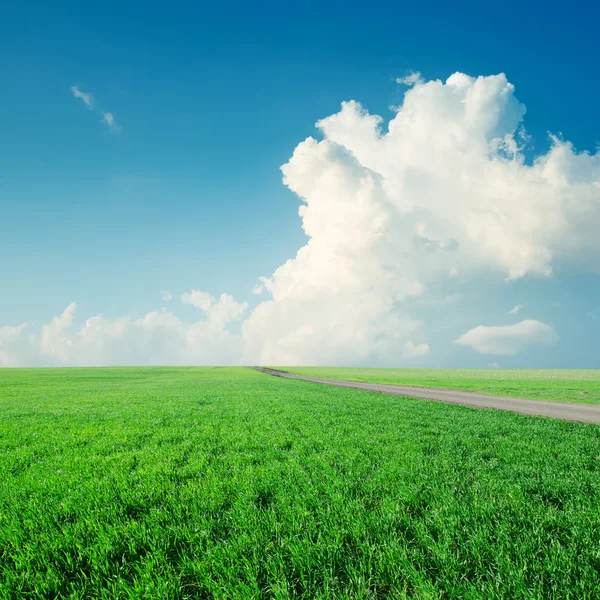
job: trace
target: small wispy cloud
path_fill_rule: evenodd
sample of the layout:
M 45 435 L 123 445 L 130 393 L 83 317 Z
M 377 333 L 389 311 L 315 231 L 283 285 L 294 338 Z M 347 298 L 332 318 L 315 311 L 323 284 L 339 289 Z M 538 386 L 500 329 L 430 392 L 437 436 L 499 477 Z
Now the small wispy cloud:
M 516 305 L 507 313 L 510 314 L 517 314 L 523 307 L 524 309 L 524 305 Z
M 103 115 L 102 122 L 108 125 L 109 128 L 114 131 L 118 131 L 121 129 L 120 128 L 115 119 L 113 114 L 108 112 L 104 112 Z
M 161 291 L 161 298 L 163 301 L 164 302 L 168 302 L 172 300 L 173 299 L 173 295 L 171 292 L 167 291 Z
M 600 318 L 600 306 L 597 306 L 592 310 L 586 313 L 586 316 L 595 320 L 599 320 Z
M 72 86 L 71 91 L 74 97 L 81 100 L 88 109 L 94 112 L 102 117 L 101 122 L 108 126 L 111 131 L 116 132 L 120 131 L 120 127 L 117 123 L 113 113 L 103 111 L 97 108 L 96 101 L 92 93 L 82 91 L 78 86 Z
M 413 72 L 406 76 L 395 79 L 397 83 L 402 85 L 413 86 L 422 80 L 421 72 Z
M 81 91 L 77 86 L 71 86 L 71 90 L 75 98 L 78 98 L 82 100 L 88 109 L 93 110 L 93 106 L 94 102 L 92 94 Z

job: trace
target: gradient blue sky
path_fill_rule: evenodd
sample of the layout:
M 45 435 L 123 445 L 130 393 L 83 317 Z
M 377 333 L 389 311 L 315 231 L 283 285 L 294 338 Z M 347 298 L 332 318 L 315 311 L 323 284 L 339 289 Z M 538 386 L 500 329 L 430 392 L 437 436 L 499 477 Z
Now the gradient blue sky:
M 130 314 L 140 316 L 161 306 L 161 289 L 177 295 L 198 288 L 217 297 L 223 291 L 252 306 L 261 300 L 249 294 L 261 275 L 270 275 L 306 242 L 297 213 L 299 201 L 282 183 L 280 169 L 303 139 L 318 135 L 314 122 L 338 111 L 341 101 L 355 99 L 372 112 L 391 119 L 389 105 L 400 105 L 406 88 L 395 80 L 418 69 L 425 79 L 446 79 L 457 70 L 474 76 L 505 73 L 528 110 L 524 122 L 531 141 L 526 152 L 529 159 L 549 148 L 548 132 L 559 133 L 579 150 L 595 151 L 600 140 L 597 26 L 600 13 L 596 3 L 449 3 L 226 3 L 108 3 L 30 2 L 3 6 L 0 21 L 0 111 L 4 121 L 0 137 L 0 326 L 47 322 L 76 299 L 81 319 L 101 313 L 108 319 Z M 552 325 L 562 340 L 539 353 L 502 360 L 502 364 L 598 367 L 599 319 L 589 315 L 600 302 L 598 275 L 563 273 L 550 281 L 472 282 L 466 301 L 443 318 L 453 322 L 445 350 L 430 354 L 431 365 L 485 364 L 497 359 L 456 350 L 451 341 L 475 325 L 506 325 L 505 313 L 517 303 L 535 308 L 529 317 Z M 114 132 L 70 93 L 72 85 L 93 94 L 99 110 L 112 112 L 121 130 Z M 498 306 L 480 305 L 477 288 L 484 285 Z M 191 316 L 192 306 L 178 307 L 181 317 Z M 436 317 L 423 317 L 434 330 Z

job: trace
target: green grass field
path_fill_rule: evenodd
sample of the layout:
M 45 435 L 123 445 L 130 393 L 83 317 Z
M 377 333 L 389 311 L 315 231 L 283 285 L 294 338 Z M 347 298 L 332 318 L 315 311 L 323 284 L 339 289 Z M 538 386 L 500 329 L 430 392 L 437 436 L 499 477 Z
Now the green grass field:
M 122 368 L 116 369 L 0 370 L 0 599 L 34 598 L 175 599 L 351 598 L 488 599 L 492 598 L 600 598 L 600 428 L 593 426 L 284 380 L 242 368 Z
M 497 395 L 566 402 L 600 404 L 600 370 L 505 369 L 396 369 L 374 368 L 316 367 L 284 367 L 287 371 L 308 376 L 371 382 L 455 389 Z

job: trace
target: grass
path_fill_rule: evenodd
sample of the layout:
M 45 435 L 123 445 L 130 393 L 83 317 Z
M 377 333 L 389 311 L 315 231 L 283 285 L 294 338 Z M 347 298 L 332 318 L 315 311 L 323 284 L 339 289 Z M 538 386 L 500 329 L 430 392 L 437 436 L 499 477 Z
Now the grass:
M 404 369 L 325 367 L 284 367 L 287 371 L 308 376 L 369 382 L 456 389 L 496 395 L 575 403 L 600 404 L 600 370 L 499 369 Z
M 241 368 L 124 368 L 56 370 L 0 370 L 0 599 L 32 598 L 115 599 L 417 598 L 424 599 L 600 598 L 600 427 L 455 406 L 284 380 Z

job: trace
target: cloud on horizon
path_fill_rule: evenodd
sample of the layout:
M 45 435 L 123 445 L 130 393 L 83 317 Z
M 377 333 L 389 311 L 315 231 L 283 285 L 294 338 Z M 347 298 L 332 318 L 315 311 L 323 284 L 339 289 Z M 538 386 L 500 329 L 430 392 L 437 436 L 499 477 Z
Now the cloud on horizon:
M 429 345 L 426 343 L 418 344 L 414 344 L 410 339 L 404 346 L 402 352 L 402 356 L 406 358 L 417 358 L 425 356 L 429 353 Z
M 222 311 L 194 322 L 185 322 L 166 310 L 152 311 L 140 318 L 123 317 L 116 319 L 107 319 L 100 315 L 87 319 L 82 326 L 75 326 L 74 322 L 77 306 L 73 301 L 63 312 L 41 328 L 40 334 L 23 335 L 29 328 L 26 323 L 16 328 L 0 328 L 0 366 L 55 366 L 62 365 L 85 366 L 128 365 L 209 365 L 234 364 L 238 361 L 241 350 L 239 337 L 230 333 L 226 327 L 230 313 L 225 318 Z
M 457 344 L 471 347 L 482 354 L 488 354 L 514 356 L 532 344 L 549 344 L 557 342 L 559 338 L 552 327 L 539 321 L 533 320 L 524 320 L 517 324 L 505 326 L 478 326 L 472 329 L 456 340 Z
M 476 78 L 457 72 L 444 81 L 425 81 L 416 73 L 400 82 L 409 85 L 402 104 L 388 124 L 355 101 L 343 102 L 340 111 L 316 123 L 323 139 L 308 138 L 299 144 L 282 170 L 284 184 L 300 198 L 299 217 L 309 241 L 268 277 L 261 277 L 254 291 L 265 295 L 244 320 L 248 305 L 224 293 L 218 299 L 197 289 L 183 295 L 180 300 L 203 311 L 201 321 L 187 324 L 169 312 L 153 312 L 140 319 L 124 318 L 110 321 L 95 316 L 79 329 L 73 327 L 74 308 L 69 307 L 36 336 L 18 328 L 0 328 L 0 357 L 6 362 L 19 363 L 19 356 L 65 364 L 173 364 L 220 360 L 257 364 L 402 364 L 403 359 L 423 359 L 436 349 L 437 340 L 426 337 L 427 324 L 416 309 L 428 309 L 431 315 L 457 309 L 465 296 L 461 286 L 482 280 L 514 282 L 525 278 L 550 279 L 556 271 L 599 273 L 600 257 L 600 153 L 577 152 L 571 143 L 553 135 L 549 150 L 528 163 L 523 152 L 528 139 L 522 125 L 526 107 L 515 97 L 515 90 L 504 74 Z M 529 320 L 508 327 L 475 326 L 456 341 L 481 353 L 513 356 L 532 344 L 546 344 L 558 340 L 553 328 L 539 321 Z M 235 321 L 241 323 L 241 334 L 233 334 L 226 328 Z M 93 103 L 92 96 L 75 88 L 84 104 Z

